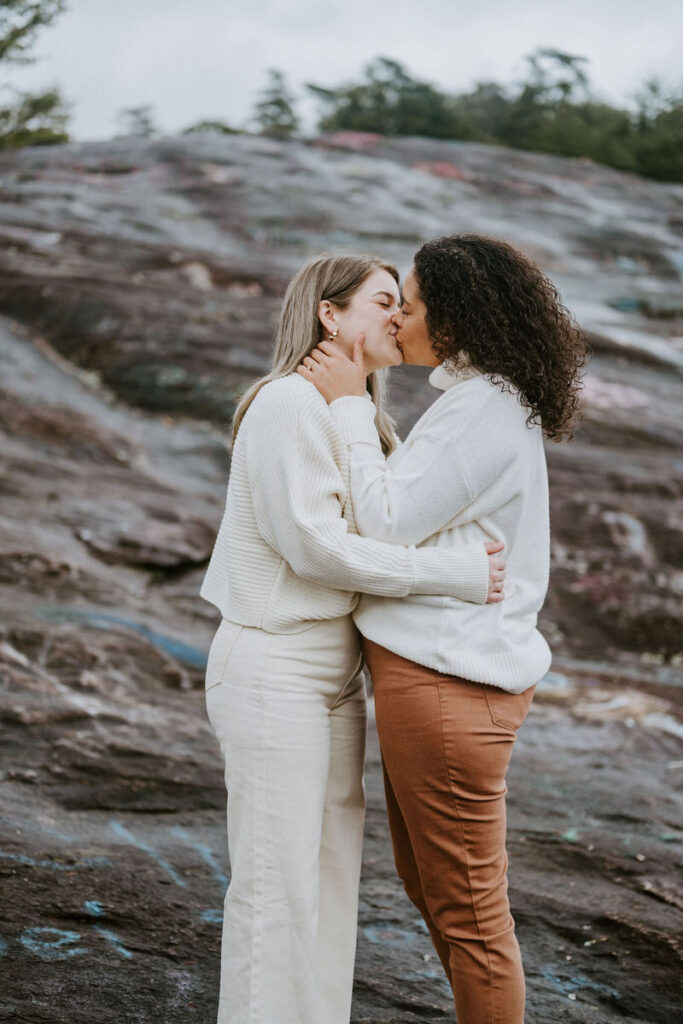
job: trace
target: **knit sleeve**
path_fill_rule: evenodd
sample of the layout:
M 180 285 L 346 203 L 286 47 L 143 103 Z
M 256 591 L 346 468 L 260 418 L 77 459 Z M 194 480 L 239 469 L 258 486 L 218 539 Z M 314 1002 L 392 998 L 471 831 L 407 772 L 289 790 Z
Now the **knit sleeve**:
M 432 430 L 408 438 L 394 458 L 386 460 L 382 452 L 372 413 L 366 404 L 351 396 L 333 401 L 329 408 L 336 425 L 349 449 L 351 490 L 354 512 L 359 531 L 363 536 L 378 538 L 397 544 L 419 544 L 444 528 L 470 504 L 477 495 L 503 472 L 509 460 L 508 447 L 503 437 L 496 437 L 496 430 L 481 431 L 479 419 L 467 429 L 467 442 L 457 442 L 449 431 L 447 413 Z
M 484 546 L 476 543 L 458 551 L 445 552 L 430 548 L 417 550 L 414 546 L 398 546 L 348 533 L 342 514 L 342 497 L 346 488 L 333 454 L 326 408 L 319 410 L 316 402 L 302 402 L 294 408 L 283 394 L 264 396 L 241 429 L 249 431 L 245 438 L 248 473 L 258 527 L 264 539 L 288 562 L 294 572 L 302 578 L 344 590 L 399 597 L 414 593 L 447 595 L 476 603 L 485 603 L 488 589 L 488 561 Z

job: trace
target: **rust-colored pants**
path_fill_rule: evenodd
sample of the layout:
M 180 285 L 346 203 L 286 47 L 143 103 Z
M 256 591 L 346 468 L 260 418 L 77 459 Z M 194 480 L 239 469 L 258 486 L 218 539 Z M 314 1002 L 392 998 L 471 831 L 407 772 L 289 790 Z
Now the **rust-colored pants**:
M 517 730 L 527 715 L 536 687 L 515 695 L 496 687 L 438 673 L 399 656 L 366 639 L 363 648 L 374 686 L 377 725 L 382 753 L 387 804 L 397 870 L 409 897 L 423 916 L 453 990 L 458 1024 L 523 1024 L 525 988 L 521 958 L 507 896 L 505 776 Z

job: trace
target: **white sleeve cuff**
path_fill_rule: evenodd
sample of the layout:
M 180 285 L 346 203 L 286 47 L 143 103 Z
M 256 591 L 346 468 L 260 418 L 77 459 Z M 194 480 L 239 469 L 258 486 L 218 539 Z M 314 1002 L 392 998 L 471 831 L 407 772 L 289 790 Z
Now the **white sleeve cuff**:
M 361 443 L 369 444 L 381 450 L 381 443 L 375 424 L 376 408 L 369 395 L 367 397 L 359 396 L 345 396 L 332 401 L 328 407 L 337 428 L 346 444 Z
M 489 582 L 489 561 L 484 544 L 476 542 L 458 549 L 435 547 L 421 547 L 417 548 L 416 576 L 411 593 L 438 593 L 476 604 L 486 604 Z M 426 584 L 434 589 L 425 589 Z

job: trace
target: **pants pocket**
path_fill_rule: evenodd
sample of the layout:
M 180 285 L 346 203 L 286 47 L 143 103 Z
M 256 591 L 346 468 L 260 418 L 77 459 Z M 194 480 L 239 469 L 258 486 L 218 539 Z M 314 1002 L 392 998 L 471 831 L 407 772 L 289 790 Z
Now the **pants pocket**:
M 536 688 L 535 684 L 518 694 L 511 693 L 498 687 L 482 683 L 492 722 L 499 727 L 516 732 L 522 725 L 528 714 Z
M 364 690 L 365 682 L 363 678 L 359 679 L 359 675 L 363 666 L 364 660 L 362 651 L 360 651 L 355 667 L 341 688 L 330 707 L 330 711 L 336 708 L 348 698 L 351 693 L 362 687 Z
M 236 643 L 244 628 L 244 627 L 228 620 L 223 619 L 213 639 L 208 655 L 205 679 L 205 691 L 211 690 L 223 681 L 229 658 Z

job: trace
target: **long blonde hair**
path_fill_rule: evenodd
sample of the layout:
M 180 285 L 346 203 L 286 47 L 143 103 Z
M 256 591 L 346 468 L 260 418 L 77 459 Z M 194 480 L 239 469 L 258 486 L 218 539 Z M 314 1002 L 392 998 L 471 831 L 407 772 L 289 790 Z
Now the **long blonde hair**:
M 354 294 L 374 270 L 381 269 L 386 271 L 399 283 L 399 274 L 395 267 L 376 257 L 361 255 L 321 255 L 311 260 L 300 269 L 288 286 L 280 315 L 272 364 L 269 372 L 249 386 L 236 407 L 233 419 L 232 432 L 233 445 L 245 414 L 253 400 L 264 385 L 271 381 L 290 375 L 323 338 L 323 329 L 318 313 L 320 301 L 327 299 L 341 310 L 347 308 Z M 385 370 L 379 370 L 369 373 L 367 384 L 368 390 L 376 408 L 375 422 L 385 455 L 395 448 L 394 423 L 385 408 L 386 398 Z

